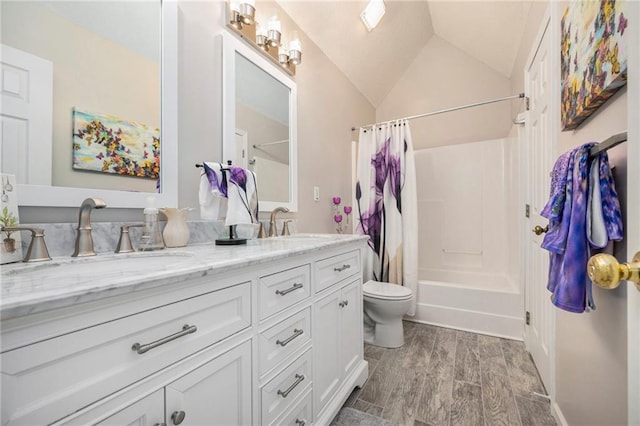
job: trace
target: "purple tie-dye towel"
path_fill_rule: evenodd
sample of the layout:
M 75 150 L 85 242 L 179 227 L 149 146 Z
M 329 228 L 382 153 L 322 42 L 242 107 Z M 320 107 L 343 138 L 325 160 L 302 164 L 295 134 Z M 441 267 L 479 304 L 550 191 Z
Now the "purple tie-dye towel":
M 552 293 L 551 300 L 554 305 L 567 311 L 579 313 L 595 308 L 592 295 L 592 284 L 587 275 L 586 266 L 592 250 L 587 234 L 587 204 L 590 200 L 589 195 L 590 149 L 594 144 L 590 142 L 564 154 L 558 159 L 554 167 L 549 201 L 543 210 L 542 215 L 549 219 L 549 230 L 542 243 L 542 247 L 550 252 L 549 278 L 547 288 Z M 622 236 L 622 225 L 620 208 L 606 153 L 599 155 L 599 190 L 601 195 L 602 211 L 609 240 L 620 240 Z

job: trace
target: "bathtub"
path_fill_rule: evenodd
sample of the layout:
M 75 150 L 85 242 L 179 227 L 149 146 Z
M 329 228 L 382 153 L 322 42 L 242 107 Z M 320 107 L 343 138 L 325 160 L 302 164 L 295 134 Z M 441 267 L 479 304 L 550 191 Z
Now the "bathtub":
M 514 339 L 522 340 L 524 327 L 524 300 L 520 288 L 506 275 L 431 269 L 420 269 L 416 310 L 416 316 L 405 318 L 408 320 Z

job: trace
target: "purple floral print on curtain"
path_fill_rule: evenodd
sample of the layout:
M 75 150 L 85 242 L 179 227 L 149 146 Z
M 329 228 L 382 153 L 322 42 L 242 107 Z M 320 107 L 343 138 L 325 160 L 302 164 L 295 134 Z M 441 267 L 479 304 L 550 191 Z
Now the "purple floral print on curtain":
M 390 147 L 391 139 L 387 138 L 378 151 L 371 159 L 371 166 L 375 175 L 375 196 L 370 202 L 369 206 L 362 205 L 362 188 L 359 181 L 356 185 L 356 196 L 359 218 L 359 232 L 370 237 L 369 245 L 380 258 L 380 266 L 379 271 L 374 271 L 374 278 L 378 280 L 384 280 L 388 278 L 386 270 L 387 263 L 384 258 L 385 254 L 384 241 L 385 208 L 384 201 L 386 192 L 390 192 L 395 202 L 398 213 L 402 213 L 401 208 L 401 195 L 403 176 L 400 156 L 391 154 Z
M 364 272 L 364 278 L 406 286 L 416 295 L 418 290 L 417 265 L 418 240 L 417 195 L 414 158 L 409 124 L 406 120 L 376 126 L 372 130 L 361 128 L 358 140 L 357 178 L 355 193 L 355 208 L 356 232 L 369 237 L 369 249 L 366 253 Z M 412 298 L 412 305 L 407 314 L 414 315 L 416 298 Z

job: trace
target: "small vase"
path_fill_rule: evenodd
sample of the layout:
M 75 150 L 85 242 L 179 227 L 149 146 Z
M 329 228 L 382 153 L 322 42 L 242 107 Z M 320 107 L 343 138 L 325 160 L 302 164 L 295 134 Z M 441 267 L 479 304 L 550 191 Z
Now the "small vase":
M 170 208 L 163 208 L 159 210 L 166 216 L 168 220 L 163 232 L 163 238 L 166 247 L 183 247 L 187 245 L 190 236 L 190 232 L 186 220 L 186 216 L 191 209 L 189 208 L 182 209 Z
M 16 251 L 16 247 L 15 246 L 16 240 L 12 238 L 8 237 L 3 240 L 5 249 L 8 253 L 13 253 Z

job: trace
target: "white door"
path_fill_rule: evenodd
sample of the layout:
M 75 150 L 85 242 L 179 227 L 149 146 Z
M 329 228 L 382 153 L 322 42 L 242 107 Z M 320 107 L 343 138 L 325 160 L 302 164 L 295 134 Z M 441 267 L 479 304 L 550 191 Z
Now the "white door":
M 628 75 L 628 118 L 627 199 L 627 221 L 626 225 L 627 243 L 627 259 L 618 259 L 622 261 L 630 261 L 634 254 L 640 251 L 640 120 L 639 116 L 640 106 L 640 48 L 640 25 L 634 25 L 628 41 L 629 50 Z M 640 360 L 640 293 L 630 281 L 627 290 L 628 367 L 628 424 L 633 425 L 640 425 Z M 640 24 L 640 2 L 629 2 L 630 20 Z
M 246 342 L 212 360 L 170 384 L 166 388 L 166 424 L 201 425 L 247 425 L 252 424 L 251 382 L 251 342 Z
M 51 185 L 52 161 L 52 130 L 53 66 L 51 62 L 3 44 L 0 48 L 0 57 L 2 73 L 0 81 L 1 101 L 0 116 L 1 120 L 0 141 L 0 168 L 2 172 L 16 175 L 18 184 Z
M 545 228 L 547 220 L 539 215 L 549 197 L 550 178 L 549 173 L 552 167 L 552 123 L 554 118 L 551 112 L 552 90 L 550 78 L 551 72 L 551 50 L 549 21 L 545 20 L 538 39 L 539 44 L 535 44 L 525 74 L 525 84 L 530 106 L 526 123 L 526 143 L 524 151 L 525 167 L 525 201 L 527 205 L 529 217 L 525 219 L 525 302 L 529 325 L 525 325 L 525 344 L 532 356 L 547 390 L 551 391 L 553 356 L 551 349 L 554 337 L 554 314 L 552 305 L 549 300 L 549 293 L 546 288 L 548 269 L 548 252 L 540 247 L 544 234 L 538 235 L 532 231 L 536 227 Z

